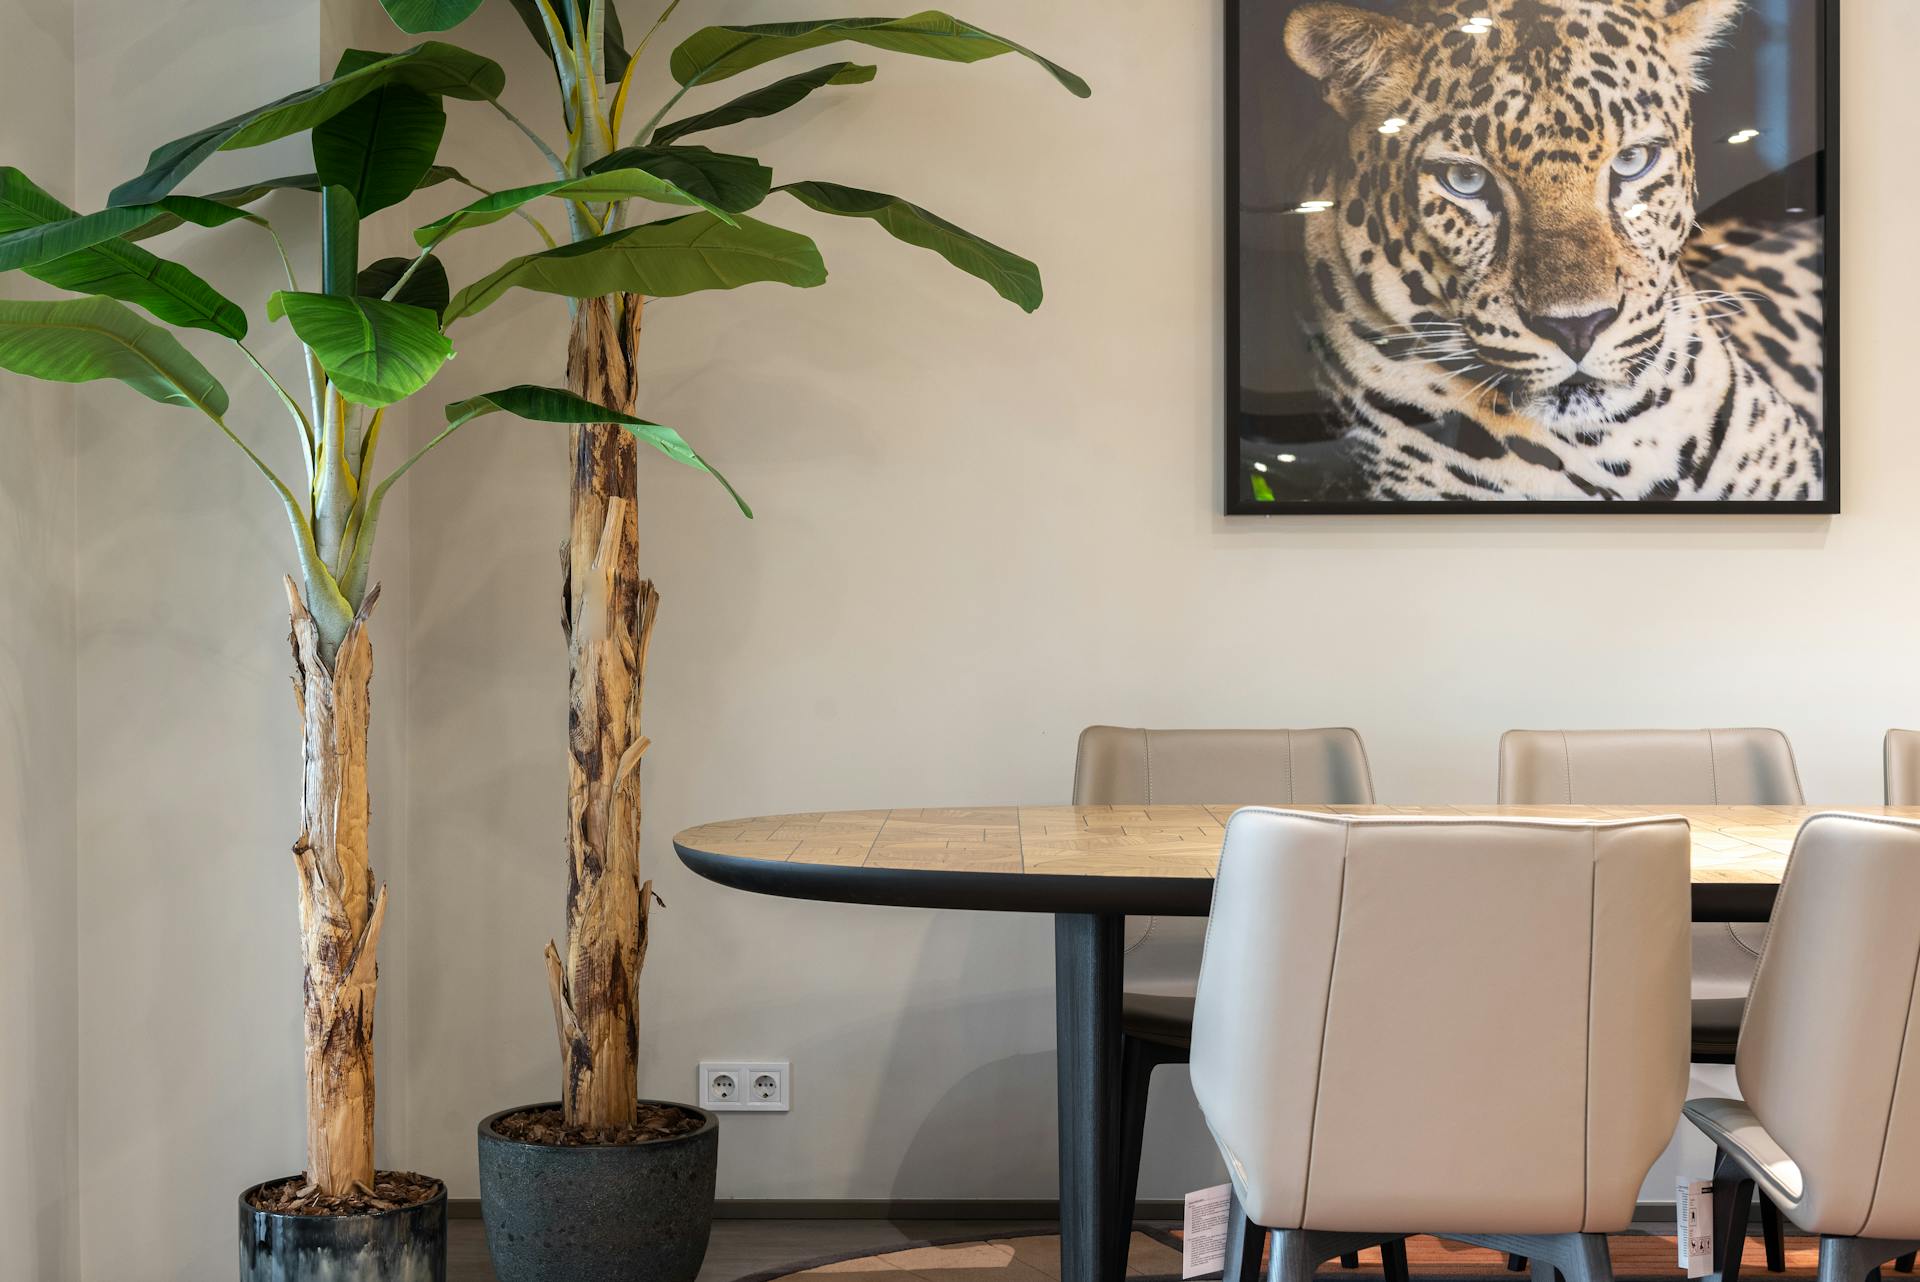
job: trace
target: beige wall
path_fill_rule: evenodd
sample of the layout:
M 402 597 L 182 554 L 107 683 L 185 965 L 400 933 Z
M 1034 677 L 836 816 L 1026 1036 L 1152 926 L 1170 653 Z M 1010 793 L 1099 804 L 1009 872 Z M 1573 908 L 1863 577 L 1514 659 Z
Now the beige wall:
M 0 564 L 6 567 L 5 591 L 0 591 L 0 1209 L 0 1277 L 62 1282 L 78 1277 L 78 987 L 74 974 L 76 922 L 74 580 L 75 475 L 72 396 L 67 388 L 0 377 L 0 427 L 7 451 L 0 472 Z M 9 130 L 4 162 L 20 166 L 56 195 L 71 196 L 73 175 L 66 106 L 73 97 L 72 25 L 61 0 L 0 0 L 0 118 L 43 122 L 33 129 Z M 40 290 L 12 275 L 0 287 L 9 298 Z
M 1490 518 L 1232 521 L 1219 517 L 1220 34 L 1215 3 L 972 0 L 964 13 L 1059 57 L 1095 83 L 1083 104 L 1011 58 L 963 69 L 879 54 L 881 78 L 707 141 L 776 158 L 780 173 L 897 190 L 1040 261 L 1050 300 L 1034 318 L 873 229 L 772 206 L 766 213 L 817 234 L 834 274 L 827 287 L 676 299 L 648 309 L 648 412 L 687 431 L 754 501 L 760 519 L 742 522 L 704 478 L 649 460 L 642 547 L 665 598 L 648 695 L 648 867 L 664 897 L 642 997 L 644 1090 L 685 1099 L 700 1057 L 791 1057 L 795 1111 L 726 1119 L 723 1197 L 1041 1197 L 1053 1191 L 1051 947 L 1045 920 L 791 903 L 723 891 L 683 872 L 667 844 L 676 828 L 722 815 L 822 807 L 1062 799 L 1083 723 L 1354 724 L 1367 734 L 1383 798 L 1490 799 L 1496 733 L 1510 724 L 1775 723 L 1794 736 L 1810 796 L 1841 804 L 1875 799 L 1880 731 L 1914 717 L 1911 495 L 1920 479 L 1901 336 L 1920 277 L 1906 244 L 1905 50 L 1920 38 L 1920 8 L 1899 0 L 1847 4 L 1846 514 L 1834 519 Z M 5 560 L 48 567 L 0 617 L 0 689 L 18 743 L 59 741 L 62 626 L 77 629 L 77 887 L 17 852 L 75 840 L 22 748 L 0 758 L 0 796 L 52 802 L 0 830 L 0 999 L 50 1032 L 27 1059 L 0 1039 L 0 1093 L 22 1083 L 55 1099 L 78 1046 L 78 1189 L 102 1218 L 79 1224 L 87 1279 L 211 1278 L 231 1269 L 233 1195 L 300 1162 L 292 723 L 279 580 L 286 536 L 255 478 L 197 423 L 109 387 L 78 393 L 78 550 L 40 542 L 15 513 L 61 511 L 57 433 L 46 488 L 6 481 Z M 375 858 L 397 892 L 382 964 L 382 1161 L 441 1174 L 471 1196 L 476 1118 L 557 1090 L 540 949 L 560 925 L 564 657 L 555 618 L 566 460 L 558 432 L 499 420 L 476 428 L 418 474 L 383 540 Z M 369 30 L 373 1 L 77 0 L 76 199 L 96 206 L 156 141 L 303 83 Z M 557 381 L 564 306 L 522 295 L 454 331 L 461 353 L 426 405 L 516 381 Z M 1170 1073 L 1158 1094 L 1145 1192 L 1166 1196 L 1213 1177 L 1189 1102 Z M 475 107 L 454 104 L 455 161 L 494 186 L 539 176 L 514 135 Z M 549 84 L 506 5 L 489 5 L 461 40 L 507 57 L 523 115 L 550 121 Z M 36 931 L 85 992 L 18 988 L 20 886 Z M 236 287 L 269 262 L 239 226 L 181 257 Z M 279 418 L 238 367 L 221 362 L 244 424 L 291 466 Z M 676 16 L 663 45 L 707 19 L 790 18 L 790 4 L 720 0 Z M 220 159 L 207 182 L 305 167 L 300 147 Z M 509 222 L 454 250 L 456 278 L 523 244 Z M 71 1265 L 71 1203 L 56 1191 L 39 1258 Z M 64 625 L 55 569 L 78 555 L 77 621 Z M 4 0 L 10 38 L 21 14 L 57 13 L 47 0 Z M 43 1120 L 35 1156 L 75 1151 Z M 287 201 L 287 228 L 304 258 L 311 234 Z M 256 314 L 270 359 L 289 349 Z M 58 939 L 79 900 L 78 942 Z
M 1908 241 L 1905 89 L 1920 7 L 1898 0 L 1847 4 L 1846 515 L 1736 519 L 1645 516 L 1226 520 L 1220 516 L 1221 35 L 1218 3 L 972 0 L 965 15 L 1062 59 L 1096 87 L 1082 104 L 1014 58 L 958 69 L 879 54 L 879 80 L 698 141 L 776 158 L 778 173 L 893 189 L 1040 261 L 1050 298 L 1033 318 L 866 225 L 825 220 L 775 201 L 763 212 L 818 236 L 833 278 L 815 292 L 768 287 L 669 301 L 648 309 L 646 412 L 684 429 L 754 501 L 760 519 L 742 522 L 701 477 L 652 464 L 641 503 L 643 555 L 664 596 L 647 700 L 647 868 L 664 897 L 642 993 L 645 1091 L 685 1098 L 700 1057 L 792 1057 L 793 1113 L 726 1118 L 720 1189 L 725 1197 L 1024 1197 L 1052 1191 L 1050 936 L 1046 921 L 783 902 L 726 891 L 686 874 L 667 845 L 676 828 L 725 815 L 828 807 L 1057 800 L 1067 796 L 1075 732 L 1085 723 L 1356 725 L 1367 737 L 1384 799 L 1492 800 L 1497 733 L 1510 725 L 1773 724 L 1793 735 L 1810 795 L 1823 802 L 1875 801 L 1881 731 L 1920 715 L 1910 582 L 1920 458 L 1902 349 L 1920 277 Z M 414 1065 L 408 1149 L 471 1193 L 473 1117 L 557 1089 L 538 951 L 560 922 L 561 653 L 553 606 L 565 460 L 559 443 L 508 425 L 486 446 L 471 440 L 415 491 L 412 699 Z M 561 304 L 525 295 L 464 327 L 448 392 L 555 375 L 559 342 L 529 352 L 525 326 L 562 327 Z M 1211 1177 L 1212 1162 L 1175 1073 L 1157 1103 L 1145 1192 L 1170 1196 Z M 532 180 L 511 132 L 466 153 L 481 181 Z M 667 43 L 709 17 L 755 22 L 793 15 L 770 1 L 681 9 Z M 504 8 L 469 39 L 492 52 L 522 42 Z M 551 117 L 538 67 L 510 64 L 537 120 Z M 658 66 L 637 99 L 659 99 Z
M 251 1183 L 298 1171 L 304 1163 L 297 900 L 290 848 L 297 833 L 299 762 L 282 576 L 294 567 L 287 526 L 277 502 L 245 460 L 192 412 L 152 405 L 115 386 L 94 385 L 79 390 L 79 703 L 81 1176 L 84 1275 L 91 1282 L 221 1278 L 233 1272 L 235 1197 Z M 323 43 L 323 1 L 76 0 L 78 202 L 96 209 L 113 185 L 141 169 L 151 146 L 319 79 L 333 62 Z M 389 534 L 376 567 L 389 589 L 375 624 L 374 863 L 404 901 L 403 778 L 405 539 Z M 253 349 L 291 384 L 302 376 L 287 327 L 267 323 L 261 305 L 281 273 L 269 240 L 245 224 L 153 241 L 248 307 Z M 249 367 L 216 338 L 187 336 L 234 398 L 229 421 L 288 478 L 302 474 L 289 420 Z M 405 967 L 384 964 L 379 1023 L 382 1161 L 397 1165 L 405 1070 Z M 312 169 L 308 144 L 304 139 L 216 157 L 189 182 L 191 191 Z M 282 193 L 263 201 L 310 287 L 318 270 L 310 198 Z M 405 921 L 391 914 L 382 961 L 405 951 Z

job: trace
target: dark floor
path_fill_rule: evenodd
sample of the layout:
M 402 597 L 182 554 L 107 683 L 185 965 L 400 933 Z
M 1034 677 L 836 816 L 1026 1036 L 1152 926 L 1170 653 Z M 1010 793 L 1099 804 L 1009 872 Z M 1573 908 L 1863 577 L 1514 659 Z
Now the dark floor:
M 710 1245 L 698 1282 L 728 1282 L 784 1266 L 821 1258 L 916 1242 L 988 1237 L 1008 1233 L 1056 1230 L 1054 1222 L 975 1219 L 958 1220 L 808 1219 L 716 1219 Z M 447 1282 L 496 1282 L 487 1254 L 482 1222 L 477 1218 L 450 1219 Z M 1631 1232 L 1670 1235 L 1673 1228 L 1670 1220 L 1635 1224 Z M 1767 1279 L 1756 1259 L 1749 1276 Z M 1159 1227 L 1178 1229 L 1178 1223 L 1155 1224 Z M 1525 1282 L 1525 1275 L 1516 1275 L 1516 1282 Z M 1756 1239 L 1749 1252 L 1759 1250 Z M 1752 1232 L 1758 1232 L 1756 1215 Z
M 698 1282 L 728 1282 L 781 1266 L 816 1258 L 912 1242 L 988 1235 L 1054 1227 L 1051 1223 L 986 1220 L 876 1220 L 808 1219 L 801 1220 L 725 1219 L 715 1222 L 709 1250 Z M 488 1261 L 482 1222 L 477 1219 L 450 1219 L 447 1282 L 497 1282 Z

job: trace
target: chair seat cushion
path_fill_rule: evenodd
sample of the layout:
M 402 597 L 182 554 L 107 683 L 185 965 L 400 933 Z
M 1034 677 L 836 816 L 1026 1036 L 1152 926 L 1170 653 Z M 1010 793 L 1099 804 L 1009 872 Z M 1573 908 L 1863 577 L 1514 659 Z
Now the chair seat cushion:
M 1687 1101 L 1683 1112 L 1721 1150 L 1729 1154 L 1754 1179 L 1762 1192 L 1790 1217 L 1805 1192 L 1800 1169 L 1761 1124 L 1747 1103 L 1738 1099 L 1703 1098 Z
M 1185 1048 L 1190 1046 L 1195 1002 L 1192 992 L 1180 993 L 1127 991 L 1123 998 L 1123 1032 L 1129 1036 L 1170 1047 Z

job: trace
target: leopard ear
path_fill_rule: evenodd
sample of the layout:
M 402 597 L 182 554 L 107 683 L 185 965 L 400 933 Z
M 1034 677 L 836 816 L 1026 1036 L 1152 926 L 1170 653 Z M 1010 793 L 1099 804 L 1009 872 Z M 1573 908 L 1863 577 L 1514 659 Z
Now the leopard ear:
M 1689 0 L 1666 19 L 1670 52 L 1675 63 L 1697 88 L 1705 88 L 1703 77 L 1709 51 L 1732 30 L 1745 4 L 1745 0 Z
M 1301 6 L 1290 15 L 1285 26 L 1285 46 L 1293 61 L 1322 84 L 1327 101 L 1343 116 L 1353 120 L 1380 90 L 1411 71 L 1411 56 L 1415 42 L 1414 31 L 1392 16 L 1336 3 L 1313 2 Z

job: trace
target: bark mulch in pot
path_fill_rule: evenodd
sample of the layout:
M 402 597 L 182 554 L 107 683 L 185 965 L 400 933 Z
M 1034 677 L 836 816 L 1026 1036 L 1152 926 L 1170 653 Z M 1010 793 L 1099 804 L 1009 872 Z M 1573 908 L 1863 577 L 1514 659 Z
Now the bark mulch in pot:
M 395 1210 L 428 1202 L 441 1193 L 444 1185 L 437 1179 L 406 1171 L 377 1171 L 373 1189 L 358 1184 L 352 1193 L 342 1196 L 324 1194 L 301 1175 L 263 1186 L 247 1200 L 255 1209 L 278 1214 L 325 1216 L 367 1214 Z
M 674 1138 L 699 1130 L 705 1121 L 699 1115 L 680 1108 L 642 1102 L 634 1124 L 608 1128 L 572 1127 L 565 1125 L 563 1111 L 557 1108 L 534 1109 L 512 1114 L 494 1124 L 494 1131 L 506 1139 L 527 1143 L 564 1147 L 635 1144 Z

